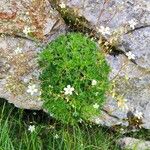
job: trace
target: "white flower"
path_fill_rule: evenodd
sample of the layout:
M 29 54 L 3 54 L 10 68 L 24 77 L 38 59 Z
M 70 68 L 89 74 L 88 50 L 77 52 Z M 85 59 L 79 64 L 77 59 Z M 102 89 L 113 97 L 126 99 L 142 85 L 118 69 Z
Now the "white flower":
M 101 122 L 102 121 L 98 118 L 96 118 L 95 121 L 96 124 L 100 124 Z
M 15 50 L 16 55 L 17 54 L 22 53 L 22 48 L 17 47 Z
M 53 137 L 56 139 L 60 138 L 59 137 L 59 135 L 57 134 Z
M 54 117 L 54 114 L 53 113 L 49 113 L 50 116 L 53 117 Z
M 96 109 L 100 108 L 98 107 L 100 106 L 96 103 L 92 106 Z
M 33 111 L 33 115 L 36 115 L 38 113 L 34 112 Z
M 78 115 L 77 111 L 76 113 L 75 111 L 73 114 L 74 117 L 77 117 Z
M 81 118 L 77 121 L 80 123 L 84 122 L 83 121 Z
M 95 96 L 98 96 L 99 93 L 97 92 L 96 91 Z
M 27 91 L 28 94 L 29 92 L 32 96 L 33 94 L 38 92 L 38 89 L 37 89 L 35 84 L 31 85 L 29 85 Z
M 64 88 L 65 93 L 63 94 L 68 95 L 72 95 L 72 93 L 74 90 L 74 88 L 69 85 L 68 84 L 66 88 Z
M 96 80 L 92 80 L 92 86 L 94 86 L 98 83 L 97 82 Z
M 26 26 L 23 31 L 24 34 L 27 35 L 29 35 L 27 34 L 31 32 L 31 29 L 30 28 Z
M 131 51 L 127 52 L 126 54 L 129 60 L 130 59 L 131 61 L 131 59 L 135 60 L 135 56 L 132 52 L 131 54 Z
M 24 78 L 23 81 L 24 83 L 28 83 L 30 79 L 26 78 Z
M 132 29 L 135 29 L 135 27 L 137 24 L 137 20 L 135 19 L 133 19 L 129 21 L 129 24 Z
M 31 133 L 35 131 L 35 126 L 33 125 L 29 125 L 28 129 Z
M 98 28 L 98 32 L 99 32 L 103 35 L 111 35 L 111 32 L 109 27 L 100 26 L 100 28 Z
M 63 2 L 58 5 L 62 8 L 66 8 L 65 2 L 64 4 Z
M 134 116 L 138 118 L 138 119 L 142 119 L 143 117 L 143 113 L 136 110 L 134 114 Z

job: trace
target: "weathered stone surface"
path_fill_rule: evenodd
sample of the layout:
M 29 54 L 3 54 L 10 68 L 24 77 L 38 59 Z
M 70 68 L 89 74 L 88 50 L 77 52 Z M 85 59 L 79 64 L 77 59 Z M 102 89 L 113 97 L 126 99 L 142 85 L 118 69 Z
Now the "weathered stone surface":
M 10 103 L 13 103 L 16 107 L 30 109 L 40 109 L 42 105 L 42 101 L 40 101 L 39 97 L 39 93 L 35 93 L 38 95 L 31 96 L 30 93 L 27 93 L 28 85 L 31 84 L 36 84 L 36 85 L 38 89 L 39 84 L 37 76 L 38 76 L 38 71 L 36 59 L 38 50 L 36 44 L 29 40 L 24 39 L 20 38 L 15 38 L 7 36 L 4 36 L 0 38 L 0 58 L 2 61 L 1 66 L 2 70 L 0 70 L 0 97 L 3 98 L 7 99 Z M 18 48 L 22 51 L 21 52 L 17 53 L 16 52 L 17 47 Z
M 130 60 L 123 54 L 116 56 L 107 56 L 107 60 L 112 69 L 110 76 L 110 80 L 114 81 L 114 86 L 113 91 L 110 92 L 108 96 L 108 100 L 103 109 L 103 113 L 96 122 L 104 125 L 111 126 L 120 124 L 126 126 L 131 124 L 128 119 L 128 113 L 130 110 L 133 114 L 137 111 L 141 113 L 140 119 L 136 117 L 137 121 L 137 126 L 150 129 L 150 62 L 149 58 L 150 54 L 150 4 L 149 0 L 91 0 L 60 0 L 59 4 L 64 3 L 63 8 L 66 4 L 66 9 L 71 8 L 78 16 L 82 16 L 91 23 L 91 28 L 97 30 L 102 26 L 110 28 L 110 35 L 102 35 L 110 42 L 112 38 L 117 39 L 116 47 L 125 53 L 131 51 L 135 56 L 135 60 L 134 62 Z M 28 85 L 36 84 L 36 89 L 39 90 L 39 82 L 37 78 L 39 70 L 38 71 L 36 60 L 37 52 L 40 51 L 38 44 L 42 44 L 53 39 L 58 35 L 64 32 L 65 28 L 64 22 L 62 20 L 57 11 L 53 10 L 47 0 L 42 1 L 38 0 L 33 1 L 29 0 L 17 1 L 12 0 L 8 1 L 5 0 L 0 2 L 0 33 L 9 34 L 6 36 L 2 36 L 0 39 L 1 42 L 0 47 L 0 96 L 7 99 L 18 107 L 32 109 L 41 109 L 42 103 L 39 99 L 39 95 L 35 93 L 31 97 L 31 93 L 27 93 Z M 120 101 L 126 99 L 127 101 L 121 108 Z M 131 24 L 130 21 L 136 21 Z
M 79 16 L 83 16 L 93 25 L 99 26 L 100 25 L 108 26 L 112 29 L 120 28 L 120 26 L 130 25 L 129 24 L 128 22 L 132 19 L 137 19 L 138 23 L 136 26 L 137 27 L 141 27 L 148 26 L 150 23 L 150 17 L 149 13 L 150 9 L 150 4 L 149 0 L 60 0 L 60 4 L 62 3 L 66 5 L 66 7 L 72 8 Z M 129 30 L 131 29 L 130 27 Z
M 82 16 L 86 18 L 91 24 L 92 28 L 95 28 L 96 30 L 101 27 L 99 26 L 109 27 L 112 34 L 113 35 L 117 33 L 121 36 L 119 36 L 118 41 L 119 41 L 121 46 L 118 45 L 119 49 L 126 52 L 131 50 L 136 56 L 136 63 L 140 66 L 149 69 L 150 65 L 149 59 L 150 51 L 150 18 L 150 4 L 149 0 L 112 0 L 106 1 L 108 0 L 81 0 L 83 1 L 77 0 L 69 0 L 67 1 L 61 0 L 60 4 L 61 3 L 62 3 L 66 4 L 66 8 L 71 8 L 75 11 L 78 16 Z M 125 33 L 120 35 L 120 32 L 122 31 L 126 32 Z M 130 21 L 134 21 L 135 24 L 130 23 Z M 111 36 L 105 35 L 107 39 Z
M 148 71 L 150 71 L 150 58 L 149 60 L 150 54 L 150 27 L 146 27 L 144 28 L 138 29 L 131 33 L 124 35 L 123 35 L 121 39 L 123 43 L 122 46 L 123 46 L 123 50 L 128 50 L 132 51 L 133 55 L 134 53 L 136 57 L 135 61 L 137 64 L 139 66 L 146 69 Z
M 93 28 L 98 32 L 101 26 L 108 27 L 110 28 L 110 34 L 102 35 L 110 42 L 114 40 L 116 48 L 126 54 L 130 50 L 135 56 L 134 62 L 128 59 L 126 55 L 122 54 L 116 57 L 112 56 L 107 57 L 108 62 L 111 66 L 112 70 L 110 77 L 110 79 L 115 78 L 114 82 L 115 86 L 114 90 L 112 94 L 108 96 L 108 101 L 104 107 L 104 111 L 101 116 L 99 121 L 101 124 L 109 126 L 121 124 L 127 126 L 129 125 L 129 122 L 127 114 L 130 110 L 133 114 L 138 111 L 143 114 L 137 122 L 141 126 L 150 129 L 150 58 L 149 60 L 150 54 L 150 4 L 149 0 L 86 0 L 60 0 L 60 4 L 65 4 L 66 8 L 72 9 L 78 16 L 81 16 L 88 20 L 91 25 L 92 26 L 88 28 Z M 118 103 L 122 100 L 127 100 L 123 107 L 129 108 L 123 110 L 118 107 Z M 111 98 L 113 94 L 114 98 Z
M 118 141 L 118 145 L 122 148 L 120 149 L 126 150 L 124 149 L 133 150 L 133 149 L 140 150 L 149 150 L 150 148 L 150 141 L 146 141 L 138 139 L 128 137 L 124 137 L 126 138 L 123 138 Z
M 3 33 L 11 35 L 16 35 L 34 40 L 47 40 L 58 34 L 58 32 L 61 32 L 61 30 L 64 30 L 64 24 L 58 12 L 53 9 L 48 1 L 49 0 L 21 0 L 23 1 L 17 0 L 12 0 L 8 1 L 6 0 L 2 0 L 4 1 L 0 1 L 0 33 Z
M 15 105 L 16 107 L 28 109 L 41 109 L 43 103 L 40 99 L 40 91 L 38 78 L 40 70 L 39 71 L 37 60 L 37 54 L 45 45 L 47 43 L 54 39 L 61 34 L 65 33 L 66 26 L 63 20 L 60 16 L 57 11 L 52 9 L 49 2 L 46 0 L 42 1 L 38 0 L 33 1 L 27 0 L 19 1 L 21 0 L 11 0 L 9 1 L 5 0 L 0 2 L 0 33 L 2 33 L 0 39 L 0 98 L 4 98 Z M 33 88 L 33 90 L 29 89 Z
M 114 86 L 113 91 L 115 94 L 114 99 L 110 96 L 107 103 L 104 107 L 104 111 L 105 109 L 109 114 L 118 118 L 118 121 L 114 124 L 110 124 L 113 125 L 117 124 L 119 123 L 124 125 L 128 125 L 127 114 L 130 110 L 133 114 L 137 111 L 142 113 L 143 114 L 142 119 L 141 117 L 143 123 L 141 126 L 146 128 L 150 128 L 150 100 L 149 102 L 150 94 L 150 72 L 138 66 L 129 60 L 124 56 L 120 55 L 115 57 L 111 56 L 107 56 L 107 60 L 110 65 L 112 69 L 112 71 L 110 75 L 110 79 L 114 81 L 115 87 Z M 128 109 L 122 109 L 118 106 L 118 102 L 124 99 L 127 100 L 126 104 L 122 104 L 128 107 Z M 103 120 L 107 123 L 107 119 Z M 108 120 L 109 123 L 111 121 L 109 120 Z

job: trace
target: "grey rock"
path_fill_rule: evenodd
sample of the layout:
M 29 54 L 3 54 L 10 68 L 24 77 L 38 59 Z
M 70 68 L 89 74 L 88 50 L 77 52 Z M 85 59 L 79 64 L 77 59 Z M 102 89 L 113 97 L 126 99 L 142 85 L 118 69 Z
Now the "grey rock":
M 138 29 L 128 34 L 126 34 L 121 37 L 122 45 L 122 50 L 126 52 L 127 51 L 131 51 L 136 57 L 135 61 L 137 64 L 139 66 L 146 69 L 148 71 L 150 71 L 150 58 L 149 60 L 150 54 L 150 27 L 146 27 L 144 28 Z
M 38 67 L 37 58 L 38 54 L 44 47 L 47 43 L 53 40 L 61 34 L 65 34 L 66 26 L 63 20 L 57 11 L 53 9 L 50 4 L 47 0 L 42 1 L 36 0 L 37 1 L 23 0 L 24 1 L 16 0 L 11 0 L 9 1 L 5 0 L 0 2 L 0 33 L 2 33 L 0 37 L 0 98 L 3 98 L 14 104 L 17 107 L 27 109 L 42 109 L 43 102 L 40 98 L 40 84 L 38 78 L 40 71 Z M 25 28 L 30 28 L 30 32 L 26 34 L 24 31 Z M 33 94 L 30 88 L 33 88 Z
M 118 120 L 124 123 L 127 118 L 127 114 L 130 110 L 133 114 L 137 111 L 142 113 L 143 114 L 141 127 L 143 127 L 149 129 L 150 127 L 150 108 L 149 110 L 150 102 L 149 100 L 150 96 L 150 72 L 138 66 L 129 60 L 124 56 L 120 55 L 115 57 L 111 56 L 107 56 L 107 60 L 110 65 L 112 69 L 112 71 L 110 75 L 110 80 L 112 81 L 113 80 L 116 86 L 116 87 L 112 89 L 114 90 L 116 94 L 115 98 L 110 97 L 109 95 L 108 100 L 104 107 L 104 108 L 108 113 L 111 112 L 110 114 L 118 118 Z M 120 98 L 127 100 L 126 104 L 128 108 L 128 109 L 123 110 L 119 108 L 117 104 L 118 99 L 116 97 L 118 96 L 124 96 Z M 127 77 L 128 79 L 125 78 Z
M 133 150 L 149 150 L 150 148 L 150 141 L 146 141 L 138 139 L 127 137 L 119 139 L 118 144 L 121 148 L 121 149 L 126 150 L 124 149 Z
M 97 29 L 95 28 L 100 28 L 100 26 L 108 27 L 112 30 L 111 31 L 112 34 L 120 32 L 121 28 L 125 33 L 120 35 L 118 39 L 119 44 L 117 46 L 120 50 L 125 52 L 132 51 L 136 56 L 136 63 L 140 66 L 145 68 L 148 69 L 150 68 L 149 56 L 150 56 L 150 23 L 150 2 L 147 0 L 111 0 L 107 1 L 103 0 L 82 0 L 84 1 L 76 0 L 68 0 L 66 1 L 62 0 L 60 1 L 65 3 L 67 7 L 71 8 L 76 12 L 78 16 L 82 16 L 91 24 L 92 28 Z M 130 23 L 129 23 L 132 19 L 136 22 L 134 26 L 134 28 L 130 27 Z M 109 36 L 105 35 L 108 40 Z
M 77 15 L 85 18 L 92 26 L 88 26 L 98 32 L 98 28 L 102 26 L 110 28 L 111 35 L 103 35 L 109 42 L 113 38 L 117 38 L 117 42 L 115 44 L 116 48 L 124 53 L 114 57 L 114 56 L 107 55 L 107 60 L 110 65 L 112 70 L 110 76 L 110 80 L 114 82 L 115 85 L 114 90 L 116 96 L 112 97 L 113 93 L 109 93 L 107 102 L 104 106 L 102 114 L 99 118 L 99 122 L 103 125 L 110 126 L 121 124 L 126 126 L 130 125 L 128 119 L 129 119 L 127 114 L 130 112 L 135 115 L 138 110 L 142 115 L 139 120 L 137 119 L 139 126 L 145 128 L 150 129 L 150 58 L 149 60 L 150 54 L 150 4 L 149 0 L 108 0 L 110 1 L 102 0 L 60 0 L 60 3 L 64 3 L 66 5 L 66 9 L 68 8 L 73 10 Z M 127 100 L 124 106 L 129 108 L 123 110 L 119 108 L 118 100 Z M 135 60 L 133 61 L 128 59 L 126 55 L 130 50 L 135 56 Z M 133 25 L 130 21 L 134 22 Z
M 100 26 L 109 27 L 112 35 L 104 35 L 108 42 L 115 33 L 120 34 L 117 38 L 118 42 L 115 47 L 124 53 L 114 57 L 109 55 L 106 58 L 112 69 L 109 80 L 114 81 L 115 87 L 108 94 L 108 98 L 101 115 L 97 120 L 100 124 L 108 126 L 120 125 L 125 126 L 129 126 L 128 115 L 129 111 L 134 114 L 137 111 L 142 113 L 142 117 L 138 120 L 139 127 L 150 129 L 150 62 L 149 58 L 150 54 L 150 4 L 149 0 L 111 0 L 107 1 L 103 0 L 60 0 L 60 4 L 62 2 L 66 4 L 66 9 L 71 8 L 76 12 L 78 16 L 82 16 L 91 24 L 90 28 L 97 30 Z M 40 93 L 38 77 L 40 71 L 37 65 L 37 54 L 42 49 L 38 45 L 46 46 L 44 45 L 54 39 L 59 35 L 65 32 L 65 25 L 58 12 L 52 8 L 50 4 L 47 0 L 43 1 L 36 0 L 36 1 L 27 0 L 19 1 L 10 0 L 10 1 L 5 0 L 0 2 L 0 33 L 8 35 L 6 36 L 1 35 L 0 40 L 0 97 L 6 99 L 10 102 L 21 108 L 34 109 L 42 109 L 42 101 L 39 99 Z M 35 84 L 38 91 L 33 94 L 27 92 L 29 84 Z M 136 56 L 135 61 L 129 60 L 125 54 L 125 53 L 130 51 Z M 118 103 L 121 100 L 128 100 L 124 105 L 125 109 L 121 109 Z M 128 22 L 132 20 L 137 20 L 134 29 Z M 26 27 L 30 28 L 30 32 L 26 35 L 24 31 Z M 21 53 L 15 54 L 18 47 L 22 50 Z M 119 33 L 118 33 L 121 29 L 123 32 Z M 112 96 L 114 92 L 116 94 Z
M 58 12 L 52 8 L 48 0 L 42 0 L 44 1 L 36 0 L 35 1 L 29 0 L 21 0 L 23 1 L 17 0 L 2 0 L 4 1 L 0 1 L 0 33 L 4 33 L 10 35 L 20 36 L 26 38 L 37 41 L 46 41 L 51 40 L 56 36 L 60 34 L 58 33 L 64 32 L 65 26 L 64 22 Z M 29 33 L 26 34 L 25 29 L 29 29 Z
M 39 95 L 35 95 L 31 96 L 30 93 L 27 93 L 28 85 L 31 84 L 36 84 L 38 89 L 39 87 L 39 83 L 38 78 L 34 75 L 34 71 L 39 71 L 38 68 L 36 60 L 38 50 L 36 45 L 37 44 L 32 41 L 26 39 L 10 37 L 8 36 L 2 36 L 4 37 L 0 37 L 0 60 L 2 61 L 1 65 L 0 76 L 0 97 L 5 99 L 9 101 L 7 102 L 13 103 L 16 107 L 30 109 L 41 109 L 42 105 L 42 101 L 39 99 Z M 15 52 L 18 47 L 21 51 L 22 52 L 18 53 Z M 25 80 L 27 77 L 29 78 L 27 83 L 26 84 Z

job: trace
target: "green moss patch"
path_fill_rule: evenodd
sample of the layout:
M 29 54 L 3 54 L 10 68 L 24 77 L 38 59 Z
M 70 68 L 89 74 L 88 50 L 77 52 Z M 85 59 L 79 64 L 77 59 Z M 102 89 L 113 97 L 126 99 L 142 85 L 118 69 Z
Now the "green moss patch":
M 100 51 L 95 42 L 94 42 L 87 37 L 79 33 L 69 33 L 69 34 L 61 36 L 57 39 L 51 43 L 40 53 L 39 58 L 39 65 L 42 70 L 40 78 L 41 82 L 41 88 L 42 92 L 41 97 L 45 101 L 43 107 L 57 119 L 65 123 L 69 123 L 73 124 L 79 121 L 84 121 L 82 120 L 88 121 L 100 113 L 100 108 L 105 100 L 105 93 L 109 87 L 108 75 L 110 70 L 110 68 L 106 62 L 104 55 Z

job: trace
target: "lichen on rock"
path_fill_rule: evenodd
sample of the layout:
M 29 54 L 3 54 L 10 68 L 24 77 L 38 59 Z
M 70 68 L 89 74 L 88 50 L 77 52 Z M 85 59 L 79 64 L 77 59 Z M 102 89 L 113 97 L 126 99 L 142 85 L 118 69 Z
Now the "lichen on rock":
M 15 0 L 7 1 L 5 0 L 0 2 L 0 31 L 1 35 L 0 40 L 1 43 L 0 48 L 0 97 L 6 99 L 17 107 L 21 108 L 30 109 L 41 109 L 43 103 L 40 99 L 40 84 L 38 78 L 40 72 L 37 61 L 38 54 L 43 47 L 49 42 L 54 39 L 61 34 L 65 33 L 66 27 L 63 20 L 57 11 L 52 8 L 50 4 L 47 0 L 42 1 L 38 0 L 34 1 L 26 0 L 28 1 L 13 1 Z

